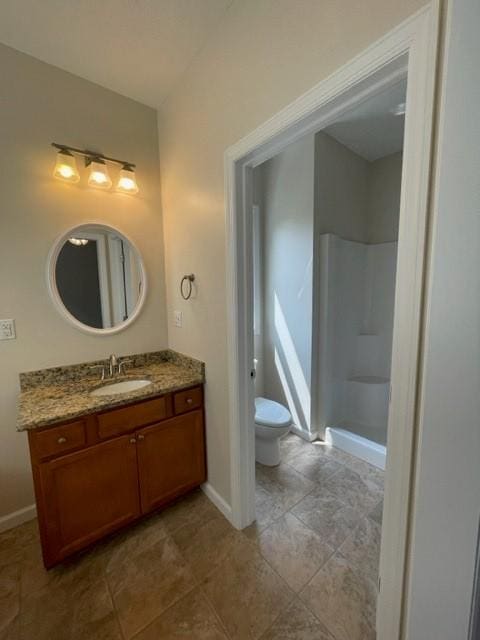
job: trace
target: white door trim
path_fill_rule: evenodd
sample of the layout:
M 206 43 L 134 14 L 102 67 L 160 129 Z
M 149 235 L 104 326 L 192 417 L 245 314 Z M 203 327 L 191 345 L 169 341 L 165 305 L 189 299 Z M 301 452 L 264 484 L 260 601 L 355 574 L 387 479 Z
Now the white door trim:
M 96 233 L 92 232 L 85 232 L 80 235 L 85 238 L 96 242 L 99 283 L 101 310 L 103 328 L 107 328 L 112 327 L 110 303 L 110 288 L 107 262 L 106 241 L 105 234 L 100 232 Z
M 252 168 L 275 154 L 302 135 L 322 129 L 341 112 L 382 86 L 396 81 L 408 71 L 407 104 L 401 202 L 391 379 L 394 391 L 391 397 L 384 516 L 380 567 L 381 585 L 377 610 L 377 636 L 379 640 L 392 640 L 400 638 L 406 567 L 410 500 L 413 470 L 413 446 L 416 421 L 417 387 L 427 213 L 439 13 L 439 0 L 434 1 L 387 34 L 347 64 L 289 105 L 225 152 L 226 236 L 229 392 L 231 459 L 232 522 L 239 528 L 247 526 L 255 519 L 253 399 L 254 393 L 251 372 L 253 354 L 252 301 L 252 193 Z

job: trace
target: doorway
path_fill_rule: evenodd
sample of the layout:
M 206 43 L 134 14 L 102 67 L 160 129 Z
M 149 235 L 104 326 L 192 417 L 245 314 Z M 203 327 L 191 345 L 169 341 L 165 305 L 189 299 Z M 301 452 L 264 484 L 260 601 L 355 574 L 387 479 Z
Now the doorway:
M 402 179 L 397 270 L 396 313 L 393 331 L 392 367 L 392 389 L 389 416 L 389 449 L 386 468 L 386 489 L 380 565 L 381 587 L 378 600 L 377 629 L 379 638 L 398 638 L 401 621 L 413 453 L 418 361 L 427 206 L 438 16 L 435 10 L 427 6 L 341 69 L 227 151 L 225 156 L 228 248 L 227 254 L 230 398 L 230 423 L 232 478 L 232 520 L 237 527 L 244 528 L 255 520 L 253 345 L 253 321 L 252 169 L 306 133 L 322 130 L 337 120 L 340 114 L 404 77 L 408 77 L 403 175 Z
M 262 555 L 335 638 L 364 639 L 374 635 L 382 519 L 396 267 L 406 89 L 406 77 L 399 82 L 368 98 L 323 130 L 305 135 L 253 170 L 253 250 L 256 500 L 256 522 L 244 531 L 255 541 Z M 312 307 L 320 311 L 320 318 L 313 316 Z M 343 607 L 348 608 L 348 615 L 341 615 Z

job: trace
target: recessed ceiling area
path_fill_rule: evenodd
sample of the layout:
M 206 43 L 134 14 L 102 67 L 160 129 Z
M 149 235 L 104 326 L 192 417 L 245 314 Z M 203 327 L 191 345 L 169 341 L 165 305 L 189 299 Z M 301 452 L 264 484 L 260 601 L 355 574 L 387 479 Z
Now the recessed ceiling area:
M 402 150 L 405 119 L 403 115 L 395 115 L 395 108 L 405 103 L 406 97 L 407 79 L 405 78 L 400 81 L 366 100 L 341 116 L 335 123 L 325 128 L 326 133 L 351 150 L 369 161 L 373 161 Z
M 150 106 L 158 107 L 208 39 L 209 35 L 219 23 L 233 0 L 101 0 L 2 0 L 0 7 L 0 42 L 32 56 Z

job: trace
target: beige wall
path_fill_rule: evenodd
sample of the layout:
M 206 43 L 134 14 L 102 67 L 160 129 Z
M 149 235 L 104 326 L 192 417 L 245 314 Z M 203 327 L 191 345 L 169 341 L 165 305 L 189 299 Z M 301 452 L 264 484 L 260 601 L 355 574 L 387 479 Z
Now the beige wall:
M 369 165 L 368 186 L 368 234 L 367 241 L 371 244 L 394 241 L 398 239 L 398 232 L 402 167 L 402 153 L 399 152 L 374 161 Z
M 16 318 L 17 340 L 0 342 L 0 517 L 33 503 L 33 497 L 26 434 L 15 431 L 19 371 L 107 357 L 111 353 L 123 354 L 158 349 L 167 345 L 162 226 L 159 187 L 159 172 L 156 111 L 6 47 L 0 45 L 0 145 L 1 149 L 0 192 L 0 318 Z M 110 337 L 93 337 L 76 330 L 57 313 L 47 293 L 45 272 L 47 255 L 56 238 L 69 227 L 92 220 L 102 221 L 117 227 L 131 237 L 143 254 L 150 285 L 145 308 L 138 321 L 125 331 Z M 140 194 L 134 197 L 96 191 L 86 186 L 84 178 L 78 185 L 66 185 L 52 178 L 55 152 L 49 145 L 52 141 L 90 148 L 137 163 Z
M 314 171 L 315 135 L 309 135 L 290 145 L 263 166 L 263 266 L 264 286 L 263 307 L 264 329 L 263 355 L 264 395 L 288 406 L 297 427 L 309 433 L 310 429 L 311 413 L 312 289 L 313 237 L 314 213 Z
M 160 111 L 162 188 L 167 254 L 167 295 L 170 307 L 184 310 L 184 328 L 175 330 L 169 317 L 170 345 L 205 360 L 207 367 L 206 403 L 207 407 L 209 477 L 214 488 L 228 501 L 230 497 L 226 323 L 224 187 L 223 156 L 225 149 L 335 70 L 423 5 L 423 0 L 381 0 L 321 2 L 317 0 L 244 0 L 233 4 L 218 29 Z M 178 285 L 181 274 L 193 271 L 197 274 L 198 294 L 195 300 L 185 303 L 179 298 Z
M 318 234 L 333 233 L 345 239 L 374 244 L 398 240 L 402 160 L 402 153 L 398 152 L 370 162 L 352 151 L 324 132 L 320 132 L 315 137 L 315 206 Z
M 315 200 L 316 234 L 333 233 L 344 239 L 360 242 L 367 242 L 368 217 L 368 183 L 370 166 L 369 162 L 346 147 L 324 132 L 320 132 L 315 137 Z

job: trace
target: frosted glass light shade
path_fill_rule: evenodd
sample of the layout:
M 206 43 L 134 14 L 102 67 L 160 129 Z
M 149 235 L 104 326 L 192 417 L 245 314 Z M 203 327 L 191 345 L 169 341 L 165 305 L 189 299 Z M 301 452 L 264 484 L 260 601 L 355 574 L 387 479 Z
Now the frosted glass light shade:
M 90 164 L 90 174 L 88 180 L 88 184 L 93 187 L 103 189 L 110 189 L 112 185 L 112 181 L 108 173 L 108 170 L 104 161 L 100 159 L 95 159 Z
M 75 157 L 67 150 L 61 149 L 63 150 L 58 151 L 57 156 L 56 163 L 53 174 L 55 178 L 72 183 L 77 183 L 80 179 L 79 173 L 77 167 Z
M 125 165 L 120 171 L 119 178 L 116 189 L 121 192 L 130 194 L 134 194 L 138 193 L 139 189 L 137 184 L 134 169 Z

